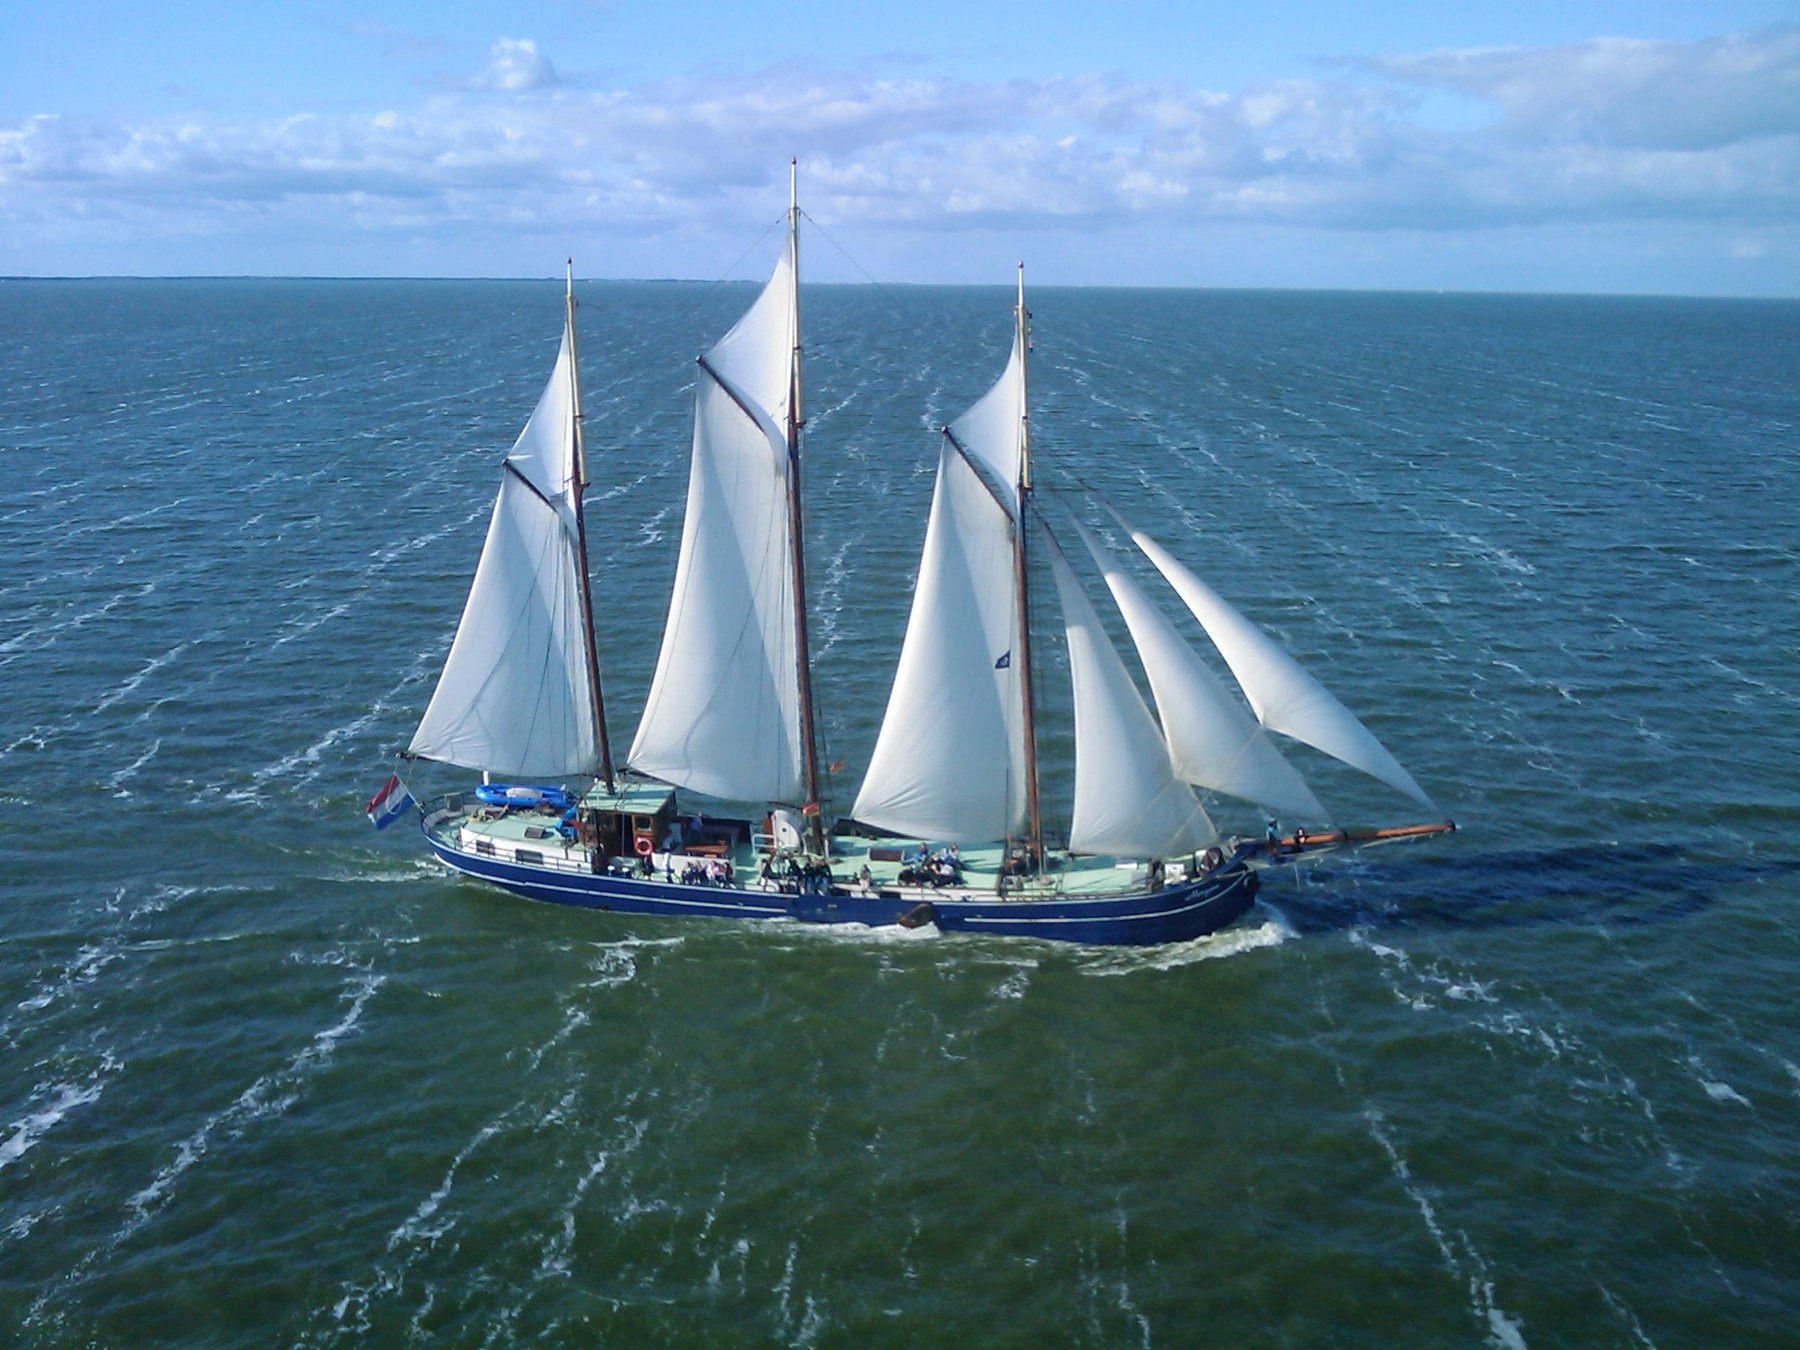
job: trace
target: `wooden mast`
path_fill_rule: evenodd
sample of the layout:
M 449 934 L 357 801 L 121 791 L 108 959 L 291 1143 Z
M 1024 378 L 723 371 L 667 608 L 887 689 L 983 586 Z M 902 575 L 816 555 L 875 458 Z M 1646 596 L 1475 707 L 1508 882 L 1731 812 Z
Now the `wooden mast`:
M 791 342 L 786 427 L 788 458 L 787 488 L 800 724 L 807 800 L 803 808 L 810 851 L 823 856 L 824 845 L 810 660 L 803 541 L 804 535 L 801 496 L 800 438 L 803 425 L 798 270 L 797 158 L 791 161 L 789 222 Z
M 609 794 L 617 789 L 605 714 L 597 651 L 583 505 L 583 496 L 588 485 L 574 318 L 575 305 L 572 288 L 572 262 L 571 258 L 567 263 L 566 291 L 565 295 L 574 437 L 575 463 L 574 507 L 578 550 L 578 570 L 586 660 L 591 692 L 592 711 L 598 736 L 601 774 Z
M 1031 490 L 1028 379 L 1029 325 L 1023 290 L 1023 262 L 1019 264 L 1015 338 L 1020 355 L 1020 415 L 1019 470 L 1014 538 L 1015 579 L 1024 751 L 1029 834 L 1027 844 L 1033 870 L 1042 870 L 1043 842 L 1038 773 L 1031 658 L 1027 542 L 1027 508 Z

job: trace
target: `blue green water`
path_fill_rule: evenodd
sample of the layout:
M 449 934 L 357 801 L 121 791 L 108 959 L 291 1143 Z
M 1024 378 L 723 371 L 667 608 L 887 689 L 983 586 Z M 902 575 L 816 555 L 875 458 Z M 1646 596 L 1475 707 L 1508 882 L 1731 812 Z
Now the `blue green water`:
M 1370 725 L 1463 828 L 1455 837 L 1273 876 L 1248 921 L 1209 940 L 1146 952 L 595 915 L 533 906 L 439 872 L 408 829 L 372 833 L 360 813 L 427 701 L 480 545 L 498 466 L 555 356 L 562 297 L 551 282 L 0 282 L 0 1145 L 0 1342 L 30 1346 L 441 1344 L 1774 1346 L 1792 1344 L 1800 1305 L 1800 790 L 1800 304 L 1636 299 L 1043 290 L 1035 293 L 1034 446 L 1055 506 L 1090 517 L 1099 490 L 1278 636 Z M 908 603 L 941 424 L 999 373 L 1011 324 L 1006 290 L 809 291 L 807 494 L 814 643 L 825 737 L 848 799 L 872 745 Z M 749 300 L 744 286 L 579 285 L 596 594 L 613 735 L 627 741 L 652 670 L 681 521 L 692 356 Z M 1297 753 L 1326 800 L 1352 821 L 1411 819 L 1410 805 Z M 1051 696 L 1046 754 L 1067 759 L 1066 711 Z

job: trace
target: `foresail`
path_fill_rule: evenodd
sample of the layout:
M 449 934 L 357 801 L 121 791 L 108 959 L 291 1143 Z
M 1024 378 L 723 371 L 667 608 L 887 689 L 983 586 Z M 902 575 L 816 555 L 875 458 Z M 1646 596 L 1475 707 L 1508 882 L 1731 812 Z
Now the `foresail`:
M 805 795 L 790 554 L 785 408 L 788 395 L 787 364 L 793 345 L 791 258 L 785 254 L 767 288 L 738 324 L 706 356 L 698 369 L 690 479 L 680 558 L 658 665 L 629 759 L 632 768 L 678 786 L 731 799 L 799 803 Z
M 460 624 L 435 693 L 408 749 L 411 755 L 515 777 L 548 778 L 594 772 L 599 754 L 586 649 L 574 519 L 574 429 L 568 334 L 566 330 L 556 366 L 533 415 L 507 459 L 488 532 Z
M 1151 685 L 1175 773 L 1182 780 L 1262 805 L 1303 821 L 1324 821 L 1327 815 L 1310 788 L 1270 742 L 1264 731 L 1239 701 L 1204 664 L 1164 616 L 1120 566 L 1116 556 L 1079 521 L 1072 522 L 1099 567 L 1124 618 Z
M 1397 760 L 1349 710 L 1270 638 L 1148 536 L 1125 525 L 1133 539 L 1189 607 L 1222 655 L 1263 725 L 1304 742 L 1407 794 L 1438 816 L 1442 813 Z
M 1018 836 L 1026 818 L 1019 663 L 1012 658 L 1016 634 L 1011 518 L 946 438 L 943 444 L 912 609 L 887 710 L 864 783 L 851 813 L 856 820 L 903 835 L 944 842 L 971 843 Z
M 1185 854 L 1218 842 L 1218 836 L 1191 789 L 1174 776 L 1165 739 L 1052 536 L 1042 532 L 1063 609 L 1074 688 L 1076 753 L 1075 796 L 1068 841 L 1071 852 L 1162 858 Z

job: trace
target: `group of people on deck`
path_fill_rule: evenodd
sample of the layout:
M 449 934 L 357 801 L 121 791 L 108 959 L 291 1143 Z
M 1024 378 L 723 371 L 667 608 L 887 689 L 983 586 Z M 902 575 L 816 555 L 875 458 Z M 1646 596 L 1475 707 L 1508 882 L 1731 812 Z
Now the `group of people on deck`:
M 939 887 L 963 884 L 962 865 L 957 846 L 953 843 L 944 848 L 933 851 L 920 844 L 918 852 L 903 863 L 897 880 L 904 885 L 924 885 Z

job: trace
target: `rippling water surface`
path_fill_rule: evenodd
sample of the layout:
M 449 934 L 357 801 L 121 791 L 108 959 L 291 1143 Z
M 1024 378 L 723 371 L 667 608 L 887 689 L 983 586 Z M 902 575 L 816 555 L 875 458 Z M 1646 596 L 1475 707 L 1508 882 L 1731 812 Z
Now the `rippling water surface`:
M 1061 510 L 1100 490 L 1274 632 L 1369 723 L 1463 827 L 1458 836 L 1275 877 L 1242 927 L 1192 944 L 1143 952 L 631 918 L 539 908 L 442 874 L 406 829 L 371 833 L 360 811 L 423 708 L 466 592 L 502 455 L 546 378 L 562 316 L 556 284 L 247 282 L 0 283 L 0 1041 L 0 1341 L 30 1346 L 411 1344 L 1788 1345 L 1800 1304 L 1800 915 L 1800 456 L 1800 304 L 1519 297 L 1038 291 L 1033 382 L 1038 465 Z M 1005 358 L 1007 291 L 860 288 L 809 291 L 808 525 L 823 728 L 848 798 L 871 748 L 905 614 L 941 423 L 979 395 Z M 692 357 L 750 298 L 745 286 L 581 285 L 591 520 L 609 709 L 626 739 L 649 681 L 681 523 Z M 1407 803 L 1302 759 L 1328 801 L 1355 822 L 1407 818 Z M 1066 752 L 1066 714 L 1052 702 L 1047 750 Z

